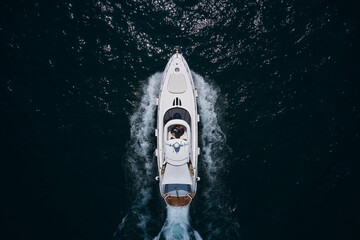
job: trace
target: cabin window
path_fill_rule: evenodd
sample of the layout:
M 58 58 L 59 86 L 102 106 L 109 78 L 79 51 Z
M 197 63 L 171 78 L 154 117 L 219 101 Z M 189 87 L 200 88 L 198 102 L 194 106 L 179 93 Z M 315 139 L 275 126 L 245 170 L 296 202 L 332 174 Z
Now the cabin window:
M 192 192 L 191 185 L 189 184 L 165 184 L 165 193 L 169 194 L 173 196 L 182 196 L 187 195 L 187 194 Z

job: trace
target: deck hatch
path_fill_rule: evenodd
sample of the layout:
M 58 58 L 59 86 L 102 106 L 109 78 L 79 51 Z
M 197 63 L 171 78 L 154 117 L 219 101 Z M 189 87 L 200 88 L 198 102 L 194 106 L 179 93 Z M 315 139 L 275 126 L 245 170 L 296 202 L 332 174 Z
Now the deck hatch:
M 171 74 L 168 82 L 168 86 L 167 87 L 169 92 L 176 94 L 184 93 L 186 91 L 187 87 L 186 80 L 184 74 L 179 73 L 177 74 L 173 74 L 175 73 Z

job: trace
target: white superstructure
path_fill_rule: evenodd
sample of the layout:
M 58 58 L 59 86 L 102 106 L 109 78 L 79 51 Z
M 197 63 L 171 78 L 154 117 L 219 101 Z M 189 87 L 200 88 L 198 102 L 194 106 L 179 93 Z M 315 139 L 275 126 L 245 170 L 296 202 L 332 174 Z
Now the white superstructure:
M 157 127 L 156 131 L 157 141 L 157 148 L 155 152 L 157 157 L 159 174 L 158 179 L 161 194 L 167 204 L 173 206 L 185 206 L 189 204 L 196 193 L 198 176 L 197 177 L 198 157 L 200 150 L 198 147 L 198 128 L 199 116 L 197 112 L 197 105 L 196 100 L 197 94 L 194 85 L 190 70 L 183 56 L 177 52 L 171 58 L 167 64 L 164 73 L 159 96 L 157 100 L 158 109 L 157 116 Z

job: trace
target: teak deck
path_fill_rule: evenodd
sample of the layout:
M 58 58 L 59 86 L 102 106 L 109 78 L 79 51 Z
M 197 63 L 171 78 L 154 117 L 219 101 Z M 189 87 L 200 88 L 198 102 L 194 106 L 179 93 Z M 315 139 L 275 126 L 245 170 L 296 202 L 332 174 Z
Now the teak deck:
M 189 204 L 191 202 L 192 198 L 195 194 L 189 194 L 185 196 L 178 196 L 180 197 L 174 196 L 172 196 L 168 195 L 164 197 L 165 200 L 167 204 L 171 205 L 169 206 L 173 206 L 180 207 L 185 206 Z

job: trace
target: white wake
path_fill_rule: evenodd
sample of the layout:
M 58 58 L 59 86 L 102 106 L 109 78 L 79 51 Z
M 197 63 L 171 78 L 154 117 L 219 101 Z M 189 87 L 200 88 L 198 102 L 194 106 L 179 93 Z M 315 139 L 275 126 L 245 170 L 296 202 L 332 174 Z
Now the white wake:
M 198 74 L 192 72 L 195 86 L 198 92 L 198 104 L 202 128 L 200 130 L 200 141 L 202 149 L 202 153 L 201 162 L 199 170 L 199 176 L 203 176 L 202 180 L 199 185 L 201 189 L 199 198 L 204 202 L 201 206 L 201 210 L 197 214 L 201 216 L 201 220 L 196 221 L 198 224 L 203 226 L 202 230 L 206 232 L 206 239 L 240 239 L 238 231 L 238 223 L 231 215 L 235 208 L 229 205 L 228 199 L 232 196 L 229 191 L 221 179 L 226 172 L 229 165 L 228 161 L 231 154 L 231 149 L 226 143 L 226 136 L 222 130 L 219 121 L 219 115 L 222 111 L 226 111 L 226 105 L 219 103 L 221 94 L 219 89 L 214 85 L 204 80 L 204 78 Z M 216 108 L 217 104 L 221 106 L 221 110 Z
M 155 118 L 154 114 L 156 107 L 156 99 L 159 95 L 160 85 L 162 77 L 162 73 L 157 73 L 148 78 L 148 83 L 143 86 L 143 93 L 139 107 L 130 118 L 131 132 L 131 141 L 130 148 L 132 148 L 132 153 L 128 157 L 129 166 L 131 167 L 132 175 L 135 179 L 134 184 L 134 192 L 137 196 L 133 206 L 133 211 L 138 215 L 139 221 L 137 224 L 144 232 L 145 236 L 147 235 L 146 230 L 146 225 L 150 219 L 148 211 L 145 207 L 148 203 L 151 196 L 151 185 L 154 184 L 152 171 L 156 168 L 153 159 L 153 149 L 150 149 L 151 143 L 151 138 L 154 132 Z
M 128 142 L 125 166 L 128 174 L 127 178 L 131 186 L 129 190 L 134 198 L 130 215 L 127 219 L 129 219 L 128 228 L 134 231 L 127 230 L 126 219 L 119 225 L 118 230 L 115 234 L 123 238 L 126 232 L 130 231 L 130 235 L 137 234 L 142 234 L 144 239 L 150 239 L 148 232 L 148 225 L 151 219 L 151 215 L 149 207 L 149 202 L 153 194 L 152 191 L 153 185 L 156 184 L 154 177 L 157 173 L 156 160 L 155 162 L 153 153 L 154 147 L 153 138 L 155 122 L 156 99 L 159 95 L 160 85 L 162 78 L 162 73 L 156 73 L 147 79 L 149 80 L 143 85 L 141 92 L 135 93 L 141 96 L 140 102 L 133 113 L 130 118 L 130 141 Z
M 202 239 L 199 233 L 195 230 L 191 228 L 189 218 L 189 206 L 183 207 L 175 207 L 167 206 L 167 217 L 165 223 L 157 237 L 154 238 L 154 240 L 158 240 L 162 238 L 162 237 L 168 240 L 186 240 L 193 239 L 200 240 Z
M 205 173 L 213 185 L 217 179 L 219 171 L 223 168 L 223 164 L 224 160 L 223 157 L 219 157 L 219 156 L 226 146 L 226 137 L 219 125 L 217 113 L 215 106 L 217 102 L 219 96 L 219 92 L 217 88 L 204 80 L 204 78 L 198 74 L 192 72 L 193 77 L 195 86 L 198 92 L 198 103 L 200 116 L 202 127 L 201 131 L 200 136 L 202 147 L 202 153 L 203 155 L 202 160 L 205 166 L 204 167 Z

